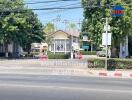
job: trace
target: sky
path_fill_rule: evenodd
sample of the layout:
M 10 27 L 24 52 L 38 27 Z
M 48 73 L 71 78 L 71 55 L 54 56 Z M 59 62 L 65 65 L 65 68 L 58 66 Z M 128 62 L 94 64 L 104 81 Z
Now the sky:
M 60 10 L 40 10 L 34 11 L 38 16 L 39 20 L 45 25 L 46 23 L 50 22 L 54 23 L 57 27 L 59 29 L 65 29 L 67 25 L 65 22 L 66 22 L 66 20 L 70 23 L 75 23 L 79 29 L 79 24 L 76 23 L 80 23 L 78 22 L 82 21 L 83 17 L 83 10 L 81 7 L 80 9 Z M 45 3 L 47 1 L 58 1 L 56 0 L 25 0 L 25 3 L 43 2 L 44 3 L 33 4 L 27 4 L 28 8 L 34 9 L 35 8 L 44 8 L 59 7 L 76 7 L 74 6 L 80 7 L 81 5 L 81 0 L 64 1 L 61 1 L 57 0 L 60 2 L 51 2 Z M 58 21 L 56 20 L 54 19 L 58 19 Z

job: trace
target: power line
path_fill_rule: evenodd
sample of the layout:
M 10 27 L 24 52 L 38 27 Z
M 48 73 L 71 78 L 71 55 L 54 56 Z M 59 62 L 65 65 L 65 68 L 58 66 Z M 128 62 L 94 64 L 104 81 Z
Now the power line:
M 75 6 L 71 7 L 58 7 L 44 8 L 34 8 L 30 10 L 58 10 L 56 9 L 60 10 L 58 9 L 62 10 L 61 9 L 67 10 L 65 9 L 79 9 L 84 7 L 78 6 Z M 94 6 L 88 6 L 83 8 L 89 8 L 87 9 L 92 8 L 98 8 L 107 7 L 108 5 L 104 5 L 100 6 L 92 5 Z M 130 6 L 131 8 L 132 4 L 125 4 L 120 6 Z M 108 6 L 113 7 L 117 5 L 115 5 L 110 5 Z
M 79 3 L 72 3 L 74 4 L 63 5 L 65 6 L 61 6 L 59 7 L 63 7 L 74 6 L 72 5 L 76 6 L 79 6 L 81 4 Z M 64 9 L 58 10 L 58 9 L 54 11 L 53 11 L 48 12 L 50 11 L 46 12 L 44 13 L 54 13 L 58 12 L 56 13 L 64 11 Z
M 53 7 L 49 8 L 51 7 L 47 8 L 32 8 L 28 10 L 59 10 L 60 8 L 60 10 L 63 9 L 61 10 L 65 9 L 63 10 L 68 9 L 74 9 L 83 8 L 81 7 L 78 6 L 74 7 Z M 28 9 L 6 9 L 1 11 L 6 12 L 16 12 L 19 11 L 17 12 L 25 11 Z
M 48 3 L 61 2 L 65 2 L 76 1 L 80 1 L 78 0 L 53 0 L 49 1 L 42 1 L 30 2 L 26 2 L 23 4 L 39 4 Z
M 35 10 L 33 11 L 37 10 L 35 11 L 40 10 L 38 11 L 43 10 L 66 10 L 70 9 L 68 10 L 72 9 L 76 9 L 85 8 L 89 9 L 94 8 L 100 8 L 109 6 L 107 5 L 103 5 L 99 6 L 94 5 L 92 6 L 83 7 L 79 6 L 67 7 L 55 7 L 41 8 L 33 8 L 29 10 Z M 13 10 L 6 9 L 8 10 L 4 9 L 6 10 L 1 10 L 3 11 L 7 12 L 6 11 L 13 12 L 17 11 L 16 12 L 26 11 L 23 9 L 11 9 Z M 131 7 L 132 5 L 132 4 L 125 4 L 120 6 L 127 6 Z M 108 7 L 113 7 L 117 5 L 109 5 L 110 6 Z
M 57 7 L 45 8 L 34 8 L 31 10 L 56 10 L 59 9 L 57 10 L 61 9 L 59 10 L 64 9 L 74 9 L 83 8 L 79 6 L 75 6 L 77 7 Z
M 53 0 L 49 1 L 42 1 L 30 2 L 18 3 L 16 4 L 19 5 L 26 5 L 39 4 L 49 4 L 59 2 L 65 2 L 76 1 L 80 1 L 78 0 Z M 17 3 L 15 1 L 11 1 L 9 2 L 5 2 L 8 3 Z M 6 3 L 1 3 L 0 1 L 0 5 L 2 5 Z

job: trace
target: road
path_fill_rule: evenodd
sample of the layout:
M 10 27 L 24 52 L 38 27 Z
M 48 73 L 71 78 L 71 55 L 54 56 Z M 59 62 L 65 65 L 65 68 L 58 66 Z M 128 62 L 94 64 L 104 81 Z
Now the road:
M 48 76 L 42 75 L 36 75 L 10 74 L 0 74 L 0 100 L 132 100 L 132 80 L 130 79 L 120 79 L 106 78 L 86 77 L 65 76 L 52 76 L 46 75 Z

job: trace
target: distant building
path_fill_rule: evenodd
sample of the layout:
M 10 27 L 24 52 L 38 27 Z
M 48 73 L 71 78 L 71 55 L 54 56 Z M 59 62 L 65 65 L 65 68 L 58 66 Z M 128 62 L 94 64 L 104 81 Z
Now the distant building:
M 56 53 L 66 53 L 64 54 L 71 52 L 71 50 L 80 49 L 79 40 L 79 32 L 74 30 L 75 31 L 68 30 L 70 31 L 57 30 L 59 31 L 57 31 L 53 33 L 52 34 L 52 40 L 50 45 L 49 46 L 49 51 Z
M 46 43 L 32 43 L 31 46 L 31 52 L 36 52 L 37 54 L 37 51 L 40 55 L 42 53 L 43 54 L 47 54 L 48 46 L 48 44 Z
M 12 43 L 8 44 L 8 53 L 9 57 L 18 57 L 22 54 L 23 50 L 21 46 L 16 44 L 17 43 L 10 42 Z M 0 57 L 4 57 L 5 55 L 5 45 L 4 44 L 0 44 Z
M 119 57 L 121 58 L 125 58 L 129 56 L 128 45 L 128 36 L 127 36 L 123 39 L 125 40 L 121 40 L 124 41 L 120 43 L 120 48 Z
M 86 51 L 90 51 L 91 49 L 91 52 L 93 48 L 92 45 L 92 40 L 89 39 L 88 34 L 84 33 L 83 35 L 82 33 L 81 46 L 82 50 Z

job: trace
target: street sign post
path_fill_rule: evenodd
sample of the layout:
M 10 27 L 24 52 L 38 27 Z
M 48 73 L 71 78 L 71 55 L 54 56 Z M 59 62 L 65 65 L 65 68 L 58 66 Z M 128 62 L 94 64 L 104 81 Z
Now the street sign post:
M 106 46 L 107 45 L 111 46 L 109 45 L 111 45 L 111 41 L 112 33 L 108 33 L 108 35 L 105 34 L 107 33 L 103 33 L 102 36 L 102 45 Z M 107 36 L 107 40 L 106 42 L 106 38 Z M 107 43 L 107 41 L 108 41 L 108 42 Z
M 107 63 L 108 57 L 107 59 L 108 55 L 108 45 L 111 45 L 111 37 L 112 37 L 111 33 L 107 33 L 110 31 L 110 25 L 108 25 L 108 18 L 104 18 L 106 19 L 106 22 L 104 28 L 105 33 L 102 34 L 102 46 L 103 44 L 106 48 L 106 53 L 105 66 L 106 71 L 107 70 L 107 66 L 108 64 L 107 65 L 108 61 Z
M 107 71 L 107 67 L 108 63 L 107 65 L 107 61 L 108 57 L 107 59 L 108 55 L 108 45 L 111 45 L 111 37 L 112 37 L 111 33 L 107 33 L 110 31 L 110 26 L 108 24 L 108 19 L 110 18 L 105 18 L 106 22 L 105 23 L 104 29 L 105 33 L 102 34 L 102 46 L 103 44 L 106 48 L 106 55 L 105 68 Z M 124 15 L 124 8 L 121 6 L 119 5 L 117 5 L 113 7 L 112 10 L 112 16 L 115 17 L 119 17 Z M 110 52 L 109 50 L 109 54 L 110 56 Z M 110 49 L 110 48 L 109 47 L 109 49 Z

